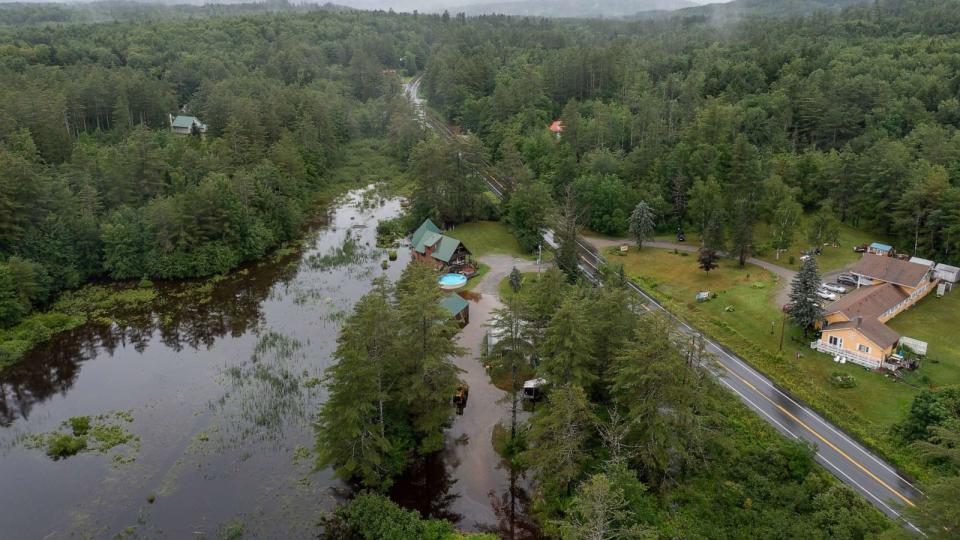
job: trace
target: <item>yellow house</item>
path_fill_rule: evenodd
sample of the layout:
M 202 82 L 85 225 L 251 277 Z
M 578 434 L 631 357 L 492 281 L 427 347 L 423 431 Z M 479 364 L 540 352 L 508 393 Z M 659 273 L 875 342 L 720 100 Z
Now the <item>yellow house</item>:
M 811 343 L 811 347 L 841 360 L 848 361 L 871 368 L 886 367 L 885 362 L 894 351 L 901 337 L 884 323 L 914 304 L 935 288 L 936 279 L 931 277 L 930 267 L 883 256 L 867 254 L 849 271 L 858 277 L 859 288 L 825 307 L 825 319 L 821 327 L 821 338 Z

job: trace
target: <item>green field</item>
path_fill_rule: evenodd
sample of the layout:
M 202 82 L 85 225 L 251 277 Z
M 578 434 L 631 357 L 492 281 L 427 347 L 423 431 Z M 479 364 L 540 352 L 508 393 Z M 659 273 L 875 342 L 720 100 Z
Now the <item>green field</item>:
M 841 269 L 857 261 L 863 255 L 852 250 L 854 246 L 876 242 L 886 242 L 881 237 L 842 223 L 840 226 L 839 247 L 823 246 L 822 253 L 817 259 L 818 267 L 821 272 L 828 272 Z M 776 253 L 772 250 L 756 256 L 759 259 L 786 267 L 796 271 L 799 267 L 801 253 L 808 248 L 808 242 L 799 239 L 792 249 L 781 254 L 780 259 L 776 260 Z M 758 235 L 758 239 L 764 239 L 768 237 Z M 790 262 L 791 254 L 794 260 Z
M 960 290 L 956 290 L 938 299 L 934 293 L 929 295 L 913 308 L 899 315 L 887 324 L 901 335 L 925 341 L 929 344 L 927 357 L 924 364 L 910 380 L 922 385 L 925 381 L 924 374 L 932 384 L 939 386 L 950 384 L 960 384 L 960 333 L 957 326 L 960 321 Z
M 860 258 L 861 254 L 854 251 L 853 246 L 875 242 L 887 242 L 882 236 L 869 233 L 841 222 L 839 229 L 839 247 L 823 246 L 822 253 L 817 259 L 818 267 L 821 272 L 829 272 L 841 269 L 853 263 Z M 795 271 L 799 269 L 800 257 L 809 247 L 808 243 L 805 239 L 806 224 L 804 219 L 798 229 L 794 244 L 792 248 L 780 254 L 779 260 L 774 250 L 763 247 L 769 245 L 770 239 L 769 225 L 762 223 L 757 225 L 754 237 L 759 248 L 759 252 L 754 255 L 758 259 L 785 267 Z M 699 246 L 700 239 L 698 233 L 691 232 L 686 235 L 686 245 Z M 675 234 L 656 235 L 657 240 L 669 242 L 676 242 Z M 602 238 L 611 238 L 600 234 L 590 234 Z M 789 260 L 792 255 L 793 261 Z
M 722 260 L 719 268 L 707 274 L 698 268 L 695 255 L 647 248 L 640 252 L 633 250 L 622 258 L 609 249 L 608 260 L 623 263 L 628 274 L 703 330 L 748 360 L 759 369 L 869 444 L 873 445 L 915 472 L 917 464 L 910 459 L 900 456 L 889 437 L 889 428 L 902 419 L 924 380 L 939 385 L 960 383 L 960 339 L 951 336 L 948 328 L 955 324 L 960 307 L 960 293 L 940 300 L 931 298 L 894 321 L 893 327 L 905 335 L 931 341 L 930 356 L 940 363 L 928 362 L 908 378 L 910 384 L 848 364 L 835 364 L 830 357 L 809 349 L 810 338 L 804 338 L 800 329 L 786 322 L 783 343 L 783 352 L 779 354 L 781 313 L 774 301 L 780 280 L 768 271 L 752 265 L 740 270 L 732 260 Z M 856 389 L 835 388 L 829 380 L 834 371 L 853 375 L 857 382 Z M 715 293 L 716 297 L 707 302 L 697 303 L 694 296 L 700 291 Z
M 535 260 L 535 255 L 524 253 L 510 229 L 503 222 L 485 221 L 459 224 L 444 233 L 449 236 L 460 240 L 470 251 L 474 257 L 481 257 L 485 255 L 495 253 L 512 255 L 530 260 Z

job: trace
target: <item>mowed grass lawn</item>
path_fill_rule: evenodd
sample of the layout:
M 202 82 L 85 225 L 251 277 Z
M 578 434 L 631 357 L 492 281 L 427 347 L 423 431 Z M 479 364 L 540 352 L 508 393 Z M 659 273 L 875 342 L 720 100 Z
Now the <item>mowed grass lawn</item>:
M 889 321 L 888 325 L 901 335 L 925 341 L 929 344 L 926 361 L 910 380 L 922 384 L 924 374 L 931 384 L 939 386 L 954 384 L 960 384 L 960 288 L 947 294 L 942 298 L 937 298 L 935 293 L 930 294 L 914 307 Z
M 841 222 L 839 230 L 839 247 L 822 246 L 822 254 L 817 257 L 818 268 L 823 273 L 839 270 L 857 261 L 863 255 L 853 250 L 853 246 L 875 242 L 889 243 L 881 236 L 870 233 Z M 780 254 L 779 260 L 774 249 L 766 249 L 754 255 L 757 258 L 795 271 L 799 269 L 801 254 L 811 247 L 806 239 L 807 219 L 805 216 L 797 229 L 794 244 L 790 249 Z M 769 245 L 771 241 L 771 233 L 768 225 L 762 223 L 757 225 L 754 236 L 757 246 Z M 696 247 L 700 244 L 699 234 L 689 230 L 686 235 L 686 244 Z M 677 241 L 674 234 L 656 235 L 656 240 L 671 242 Z M 597 237 L 609 238 L 603 235 L 596 234 Z M 793 262 L 789 261 L 792 255 Z
M 822 246 L 822 254 L 817 257 L 818 268 L 823 273 L 839 270 L 854 263 L 861 258 L 862 254 L 854 251 L 854 246 L 876 242 L 888 243 L 883 237 L 853 227 L 841 222 L 839 230 L 839 247 L 827 246 Z M 795 271 L 799 269 L 800 257 L 804 251 L 810 247 L 805 238 L 806 225 L 804 222 L 799 230 L 794 247 L 780 255 L 781 259 L 777 260 L 775 251 L 771 250 L 756 257 L 762 260 L 776 264 L 791 269 Z M 758 239 L 767 237 L 758 235 Z M 790 259 L 792 255 L 794 259 L 791 264 Z
M 518 242 L 507 225 L 501 222 L 487 221 L 459 224 L 444 233 L 459 240 L 470 250 L 474 257 L 480 257 L 492 253 L 512 255 L 530 260 L 535 260 L 535 255 L 523 252 Z
M 800 329 L 787 322 L 782 355 L 778 354 L 782 314 L 775 302 L 775 294 L 782 281 L 771 273 L 751 264 L 740 270 L 734 260 L 722 260 L 719 268 L 707 274 L 699 268 L 694 254 L 683 255 L 667 250 L 645 248 L 639 252 L 634 248 L 622 258 L 612 248 L 606 255 L 610 262 L 622 262 L 628 275 L 638 279 L 642 285 L 683 312 L 702 330 L 749 360 L 759 369 L 849 430 L 877 447 L 890 450 L 889 428 L 903 418 L 919 388 L 851 364 L 838 365 L 827 355 L 811 350 Z M 951 325 L 955 325 L 960 311 L 960 290 L 952 298 L 930 299 L 895 321 L 894 327 L 902 334 L 931 341 L 930 355 L 941 359 L 939 364 L 928 362 L 917 372 L 916 379 L 925 374 L 934 384 L 951 384 L 960 382 L 960 344 L 955 337 L 944 337 Z M 857 388 L 845 389 L 835 387 L 829 382 L 834 371 L 853 375 L 857 382 Z M 700 291 L 716 293 L 717 297 L 707 302 L 697 303 L 694 296 Z

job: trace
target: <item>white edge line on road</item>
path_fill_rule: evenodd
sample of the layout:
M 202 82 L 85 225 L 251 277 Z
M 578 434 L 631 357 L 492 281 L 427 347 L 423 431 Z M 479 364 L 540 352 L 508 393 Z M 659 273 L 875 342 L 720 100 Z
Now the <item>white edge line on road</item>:
M 754 380 L 767 386 L 794 405 L 808 417 L 813 419 L 842 439 L 859 453 L 867 457 L 921 495 L 926 495 L 913 484 L 859 443 L 851 439 L 845 434 L 839 431 L 812 410 L 798 403 L 791 397 L 778 388 L 769 380 L 761 375 L 757 370 L 740 359 L 730 354 L 708 337 L 703 335 L 704 340 L 721 354 L 743 368 Z M 689 331 L 702 334 L 697 330 L 656 302 L 636 285 L 631 283 L 640 294 L 650 300 L 661 310 L 668 314 Z M 578 244 L 593 256 L 594 261 L 600 263 L 603 259 L 591 251 L 589 243 L 578 240 Z M 594 264 L 588 262 L 593 268 L 598 269 Z

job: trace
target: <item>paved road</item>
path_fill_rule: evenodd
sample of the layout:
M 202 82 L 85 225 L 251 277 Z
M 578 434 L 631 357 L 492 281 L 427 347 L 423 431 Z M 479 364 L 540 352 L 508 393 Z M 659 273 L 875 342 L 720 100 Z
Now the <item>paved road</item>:
M 901 521 L 907 528 L 922 534 L 915 526 L 901 516 L 901 508 L 912 505 L 924 494 L 891 466 L 805 405 L 774 385 L 771 381 L 730 351 L 712 340 L 705 339 L 707 350 L 716 356 L 716 364 L 710 368 L 720 382 L 752 409 L 785 436 L 810 442 L 816 450 L 815 460 L 844 483 L 850 486 L 891 518 Z M 595 281 L 599 266 L 604 262 L 596 247 L 579 238 L 580 268 L 588 278 Z M 646 301 L 646 309 L 661 312 L 675 321 L 679 332 L 689 335 L 700 334 L 696 329 L 667 310 L 635 283 L 630 283 L 631 288 Z M 424 112 L 422 117 L 426 125 L 445 138 L 452 138 L 453 134 L 449 127 Z M 502 186 L 487 167 L 479 171 L 494 194 L 502 198 Z M 419 78 L 407 85 L 407 95 L 418 104 Z M 551 231 L 544 231 L 545 242 L 553 244 Z M 776 272 L 782 276 L 790 270 L 780 269 Z

